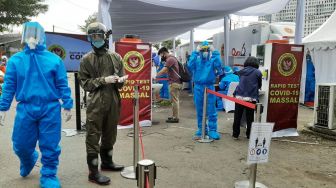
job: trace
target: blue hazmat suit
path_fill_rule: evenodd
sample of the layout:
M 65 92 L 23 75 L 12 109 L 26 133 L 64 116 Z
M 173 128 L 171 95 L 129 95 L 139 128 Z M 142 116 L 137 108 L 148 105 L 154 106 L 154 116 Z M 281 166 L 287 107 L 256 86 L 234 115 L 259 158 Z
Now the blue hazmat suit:
M 194 135 L 198 137 L 201 136 L 202 123 L 203 113 L 203 107 L 204 89 L 207 88 L 211 90 L 215 90 L 214 86 L 216 79 L 218 75 L 222 74 L 220 55 L 218 51 L 213 51 L 211 58 L 209 53 L 205 53 L 201 51 L 200 52 L 194 51 L 191 56 L 188 62 L 188 68 L 193 72 L 194 90 L 194 102 L 196 107 L 197 119 L 197 123 L 198 129 Z M 208 132 L 208 136 L 213 139 L 220 139 L 220 135 L 217 131 L 217 115 L 215 103 L 216 101 L 216 95 L 208 94 L 207 108 L 208 126 L 205 131 Z M 207 43 L 202 43 L 203 46 L 207 45 Z M 207 131 L 209 128 L 209 132 Z
M 14 96 L 16 97 L 17 105 L 13 133 L 12 135 L 13 149 L 20 161 L 20 175 L 24 177 L 28 175 L 34 166 L 39 155 L 35 149 L 38 140 L 40 150 L 42 154 L 41 161 L 42 165 L 40 183 L 41 187 L 55 188 L 60 186 L 56 173 L 59 160 L 58 158 L 61 152 L 59 144 L 61 137 L 61 106 L 59 99 L 63 102 L 62 107 L 65 109 L 71 109 L 73 105 L 70 88 L 68 86 L 66 71 L 62 60 L 56 55 L 46 50 L 45 37 L 44 30 L 40 24 L 36 22 L 26 22 L 23 28 L 30 27 L 35 28 L 39 33 L 40 37 L 35 49 L 32 49 L 23 41 L 25 45 L 23 51 L 17 53 L 10 58 L 7 67 L 3 88 L 3 94 L 0 100 L 0 111 L 8 111 Z
M 305 97 L 304 102 L 314 102 L 315 90 L 315 82 L 316 84 L 315 75 L 315 69 L 310 55 L 308 54 L 307 53 L 306 60 L 307 69 L 306 76 L 305 94 Z
M 169 84 L 168 80 L 159 80 L 158 83 L 163 84 L 162 88 L 160 90 L 160 98 L 169 99 L 170 99 L 169 88 Z M 162 70 L 165 65 L 165 62 L 163 61 L 162 60 L 159 64 L 157 71 L 158 72 Z M 156 77 L 159 78 L 168 78 L 168 74 L 163 74 L 163 75 Z
M 239 76 L 235 74 L 233 74 L 233 71 L 231 67 L 227 66 L 224 67 L 224 72 L 225 76 L 220 80 L 219 85 L 220 90 L 218 92 L 223 94 L 225 95 L 229 94 L 228 93 L 229 86 L 231 82 L 239 82 Z M 221 109 L 223 109 L 224 104 L 223 106 L 222 98 L 221 97 L 217 97 L 217 106 L 218 108 L 222 107 Z

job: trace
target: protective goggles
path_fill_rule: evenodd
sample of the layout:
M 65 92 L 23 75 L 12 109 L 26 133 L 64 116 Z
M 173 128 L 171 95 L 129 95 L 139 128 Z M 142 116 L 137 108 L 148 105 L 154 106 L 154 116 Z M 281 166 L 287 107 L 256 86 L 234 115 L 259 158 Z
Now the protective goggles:
M 101 33 L 90 33 L 92 34 L 88 34 L 88 41 L 91 42 L 103 41 L 105 38 L 105 34 Z

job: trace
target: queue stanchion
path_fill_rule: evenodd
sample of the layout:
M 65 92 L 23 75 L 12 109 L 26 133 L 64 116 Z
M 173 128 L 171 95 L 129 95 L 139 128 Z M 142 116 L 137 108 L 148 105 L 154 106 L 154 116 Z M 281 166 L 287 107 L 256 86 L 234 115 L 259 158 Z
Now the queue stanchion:
M 136 171 L 137 187 L 140 188 L 153 188 L 155 184 L 156 174 L 156 167 L 154 161 L 147 159 L 145 159 L 138 162 Z
M 136 167 L 139 160 L 139 86 L 135 85 L 137 86 L 134 86 L 134 91 L 133 110 L 133 119 L 134 137 L 133 146 L 133 166 L 131 166 L 124 168 L 121 172 L 121 176 L 122 176 L 128 179 L 136 179 Z
M 268 187 L 263 184 L 258 182 L 256 182 L 257 167 L 257 163 L 253 163 L 255 164 L 251 164 L 249 168 L 250 168 L 250 173 L 249 180 L 241 181 L 235 183 L 235 188 L 266 188 Z M 255 122 L 261 123 L 261 113 L 262 105 L 261 103 L 257 103 L 256 106 L 256 111 Z
M 207 113 L 207 87 L 205 87 L 204 90 L 203 106 L 203 110 L 202 127 L 202 134 L 200 139 L 196 139 L 197 142 L 204 143 L 209 143 L 214 141 L 208 137 L 210 136 L 206 135 L 206 129 Z

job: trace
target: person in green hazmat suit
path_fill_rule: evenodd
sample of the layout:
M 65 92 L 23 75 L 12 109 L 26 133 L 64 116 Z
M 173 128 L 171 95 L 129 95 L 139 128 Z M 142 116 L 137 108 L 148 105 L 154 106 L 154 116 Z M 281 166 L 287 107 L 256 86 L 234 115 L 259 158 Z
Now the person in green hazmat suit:
M 117 131 L 117 125 L 119 120 L 121 105 L 121 100 L 119 90 L 127 79 L 128 77 L 125 73 L 121 57 L 118 53 L 113 52 L 108 49 L 108 38 L 106 26 L 101 23 L 96 22 L 88 25 L 87 30 L 87 34 L 88 40 L 91 44 L 93 50 L 84 55 L 80 63 L 79 78 L 81 87 L 86 91 L 89 92 L 88 97 L 86 116 L 86 126 L 87 132 L 86 139 L 87 161 L 89 172 L 88 180 L 100 185 L 105 185 L 110 184 L 110 179 L 102 174 L 98 171 L 98 156 L 100 153 L 101 163 L 101 170 L 110 171 L 121 171 L 124 167 L 113 162 L 112 157 L 113 147 L 116 141 Z

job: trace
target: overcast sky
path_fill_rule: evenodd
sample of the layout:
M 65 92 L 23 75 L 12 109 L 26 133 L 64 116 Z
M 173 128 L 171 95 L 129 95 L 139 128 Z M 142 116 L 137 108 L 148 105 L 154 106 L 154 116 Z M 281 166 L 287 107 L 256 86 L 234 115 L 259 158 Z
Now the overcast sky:
M 49 9 L 45 14 L 41 14 L 34 18 L 33 17 L 33 21 L 37 21 L 44 27 L 46 31 L 53 31 L 53 24 L 55 27 L 55 32 L 76 33 L 81 33 L 77 25 L 83 25 L 85 20 L 91 15 L 98 10 L 98 0 L 45 0 L 45 3 L 49 5 Z

